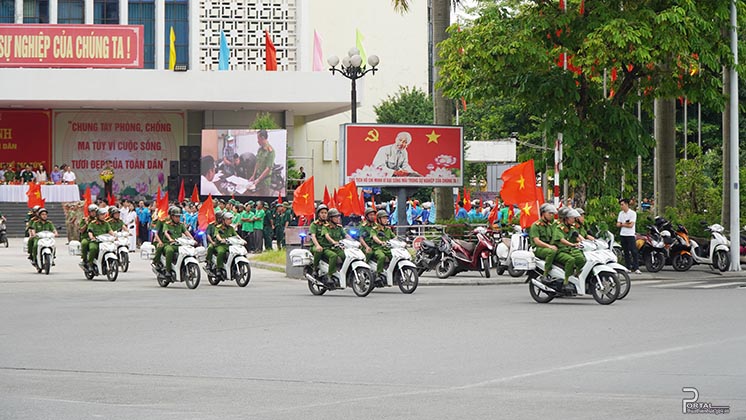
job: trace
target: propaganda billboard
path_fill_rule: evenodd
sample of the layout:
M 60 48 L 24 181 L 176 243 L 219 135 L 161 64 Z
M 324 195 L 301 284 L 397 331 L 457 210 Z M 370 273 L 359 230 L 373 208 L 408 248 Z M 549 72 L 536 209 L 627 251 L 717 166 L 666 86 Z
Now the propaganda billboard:
M 0 24 L 0 67 L 78 68 L 144 68 L 144 38 L 142 25 L 78 25 L 56 24 L 51 25 L 37 24 Z
M 454 187 L 463 185 L 463 132 L 461 127 L 427 125 L 348 124 L 342 126 L 341 131 L 344 184 L 353 180 L 358 186 L 399 187 Z
M 46 170 L 51 172 L 52 160 L 52 120 L 51 111 L 45 110 L 0 110 L 0 163 L 6 163 L 21 169 L 28 163 L 34 168 L 41 164 L 45 165 Z

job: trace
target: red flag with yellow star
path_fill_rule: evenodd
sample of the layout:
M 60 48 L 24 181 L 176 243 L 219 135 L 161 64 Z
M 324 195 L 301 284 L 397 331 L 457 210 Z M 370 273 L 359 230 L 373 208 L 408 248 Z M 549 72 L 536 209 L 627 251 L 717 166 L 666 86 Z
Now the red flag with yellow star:
M 29 184 L 29 188 L 26 194 L 28 198 L 27 203 L 29 209 L 37 205 L 41 207 L 45 207 L 45 201 L 42 197 L 41 188 L 41 184 L 31 182 Z
M 216 220 L 214 209 L 213 199 L 210 193 L 207 198 L 200 208 L 198 212 L 198 226 L 199 230 L 204 232 L 207 228 L 208 224 Z
M 297 216 L 310 215 L 314 215 L 315 210 L 314 203 L 314 178 L 312 175 L 309 179 L 302 183 L 299 187 L 295 189 L 292 206 L 294 212 Z
M 524 203 L 519 206 L 521 211 L 519 223 L 522 228 L 526 228 L 530 226 L 539 219 L 539 212 L 538 210 L 540 205 L 538 199 L 533 201 Z
M 357 187 L 354 181 L 340 187 L 337 191 L 337 208 L 342 214 L 348 215 L 359 212 L 359 200 L 357 191 Z
M 503 181 L 503 186 L 500 195 L 505 204 L 515 204 L 524 203 L 537 200 L 536 193 L 536 187 L 534 161 L 529 159 L 529 161 L 516 165 L 504 171 L 501 177 Z

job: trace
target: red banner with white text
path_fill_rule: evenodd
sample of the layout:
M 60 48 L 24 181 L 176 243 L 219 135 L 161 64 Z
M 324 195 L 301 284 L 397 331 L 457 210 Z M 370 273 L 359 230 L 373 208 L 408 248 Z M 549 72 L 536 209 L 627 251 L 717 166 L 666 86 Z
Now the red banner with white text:
M 35 167 L 42 163 L 47 170 L 51 171 L 50 165 L 52 161 L 52 132 L 51 111 L 45 110 L 0 110 L 0 163 L 5 163 L 22 170 L 27 163 Z
M 144 60 L 144 38 L 142 25 L 76 25 L 56 24 L 52 25 L 36 24 L 1 24 L 0 29 L 0 67 L 83 68 L 143 68 Z

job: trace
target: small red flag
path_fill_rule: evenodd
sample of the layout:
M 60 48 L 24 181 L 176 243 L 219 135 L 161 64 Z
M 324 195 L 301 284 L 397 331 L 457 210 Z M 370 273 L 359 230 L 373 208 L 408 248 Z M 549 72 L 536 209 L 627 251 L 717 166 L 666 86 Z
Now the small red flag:
M 185 193 L 184 182 L 183 177 L 181 180 L 179 193 L 178 194 L 177 201 L 180 203 L 184 202 L 185 198 Z
M 277 71 L 276 49 L 270 37 L 269 32 L 265 29 L 265 49 L 266 53 L 265 58 L 265 65 L 266 71 Z
M 315 212 L 314 201 L 314 178 L 312 175 L 309 179 L 302 183 L 299 187 L 295 189 L 292 206 L 294 213 L 299 216 L 304 215 L 313 215 Z
M 282 197 L 280 192 L 278 192 L 278 204 L 282 204 L 283 202 Z
M 560 10 L 564 11 L 565 9 L 565 0 L 559 0 L 559 6 Z
M 166 220 L 168 213 L 168 203 L 169 205 L 168 191 L 166 191 L 161 198 L 157 199 L 156 206 L 156 215 L 155 220 Z
M 192 203 L 198 203 L 200 200 L 198 189 L 196 183 L 193 188 L 192 194 L 190 199 Z
M 464 196 L 464 206 L 463 206 L 466 211 L 470 211 L 472 207 L 471 203 L 470 194 L 468 190 L 469 189 L 465 189 Z
M 488 221 L 491 227 L 495 222 L 497 220 L 498 212 L 498 207 L 497 202 L 492 208 L 488 216 Z
M 198 227 L 202 232 L 206 229 L 209 223 L 215 221 L 215 216 L 213 200 L 211 194 L 210 194 L 200 208 L 198 214 Z
M 364 212 L 366 207 L 365 203 L 364 194 L 362 190 L 363 189 L 361 189 L 359 197 L 359 207 L 360 215 L 363 216 L 364 216 Z
M 109 206 L 113 206 L 116 205 L 116 199 L 115 195 L 111 194 L 110 193 L 107 197 L 107 201 Z
M 536 200 L 536 186 L 534 164 L 533 159 L 529 161 L 516 165 L 504 171 L 500 178 L 503 180 L 503 186 L 500 192 L 500 196 L 505 204 L 517 204 L 526 202 Z
M 89 215 L 88 207 L 91 205 L 92 201 L 90 186 L 87 186 L 84 195 L 84 206 L 83 210 L 85 218 L 86 217 L 90 216 Z
M 29 188 L 26 194 L 28 198 L 27 201 L 28 208 L 31 208 L 37 205 L 41 207 L 45 207 L 45 201 L 42 197 L 41 189 L 41 185 L 39 183 L 29 182 Z
M 323 204 L 325 205 L 329 208 L 333 207 L 332 204 L 332 198 L 329 193 L 327 186 L 326 185 L 324 191 Z

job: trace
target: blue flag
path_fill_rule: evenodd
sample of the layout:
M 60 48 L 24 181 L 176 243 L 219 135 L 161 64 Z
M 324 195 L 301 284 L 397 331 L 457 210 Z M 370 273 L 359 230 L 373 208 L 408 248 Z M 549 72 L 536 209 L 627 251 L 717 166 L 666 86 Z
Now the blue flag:
M 220 38 L 219 65 L 219 70 L 229 70 L 229 62 L 230 52 L 228 46 L 226 37 L 223 31 L 221 29 Z

